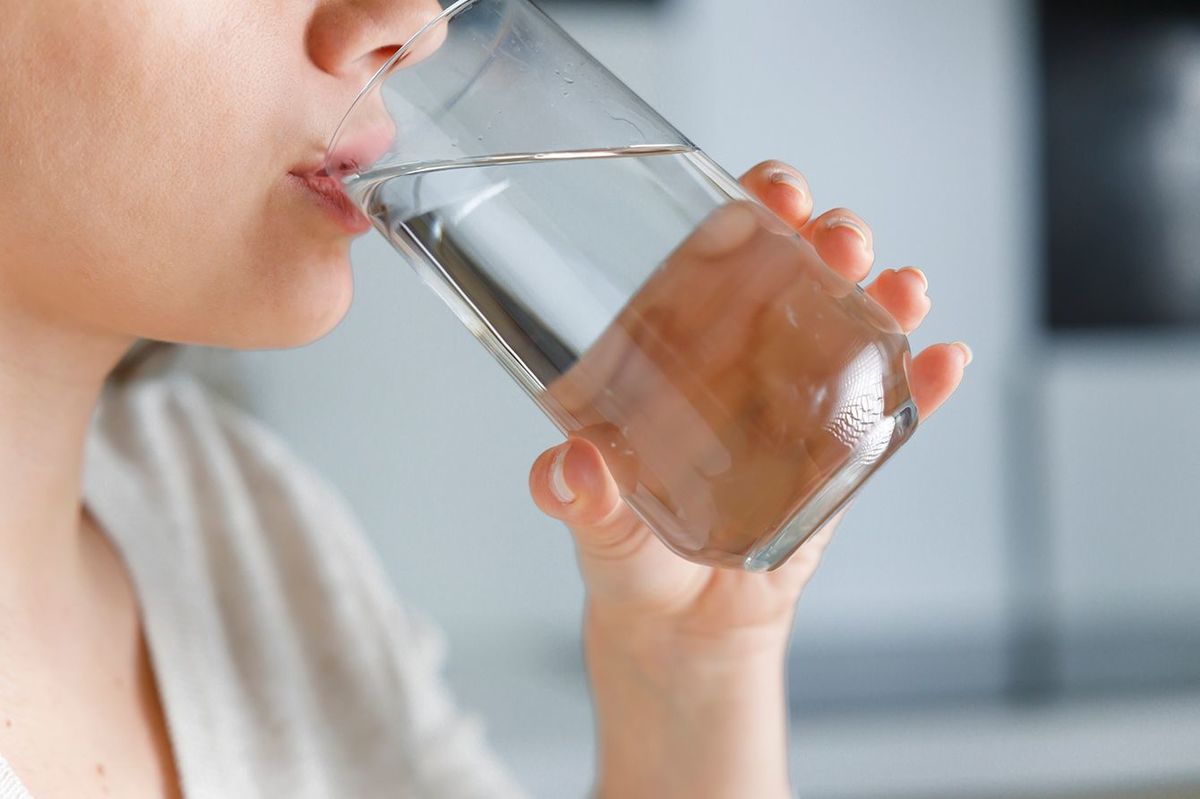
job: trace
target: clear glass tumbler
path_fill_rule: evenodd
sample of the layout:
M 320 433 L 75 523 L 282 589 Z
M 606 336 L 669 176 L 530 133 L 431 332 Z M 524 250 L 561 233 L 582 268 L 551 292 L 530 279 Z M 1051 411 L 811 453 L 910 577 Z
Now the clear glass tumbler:
M 893 318 L 857 286 L 829 269 L 809 245 L 527 0 L 460 0 L 448 4 L 398 50 L 362 91 L 333 136 L 324 166 L 401 254 L 565 434 L 589 439 L 602 453 L 627 504 L 670 549 L 696 562 L 759 571 L 776 568 L 838 509 L 914 431 L 918 417 L 908 389 L 909 346 Z

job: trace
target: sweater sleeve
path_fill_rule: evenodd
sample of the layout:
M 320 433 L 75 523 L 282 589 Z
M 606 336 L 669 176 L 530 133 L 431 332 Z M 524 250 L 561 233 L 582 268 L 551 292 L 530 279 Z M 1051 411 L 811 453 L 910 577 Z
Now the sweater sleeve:
M 419 796 L 438 799 L 524 799 L 526 795 L 487 745 L 482 718 L 459 708 L 441 673 L 448 649 L 444 634 L 424 612 L 395 598 L 377 558 L 362 534 L 343 536 L 340 541 L 348 566 L 363 580 L 363 589 L 378 619 L 379 631 L 387 642 L 385 655 L 409 723 L 410 755 Z
M 360 770 L 380 775 L 377 779 L 358 774 L 357 796 L 433 799 L 525 799 L 526 794 L 488 746 L 481 718 L 459 707 L 441 673 L 447 650 L 446 637 L 427 615 L 400 600 L 354 513 L 338 490 L 298 456 L 280 438 L 252 416 L 214 394 L 208 402 L 223 431 L 261 463 L 257 470 L 273 475 L 268 486 L 259 481 L 256 500 L 275 520 L 281 539 L 272 546 L 294 550 L 276 566 L 287 592 L 301 596 L 294 604 L 308 607 L 297 615 L 321 620 L 310 625 L 323 640 L 323 656 L 354 659 L 354 666 L 319 669 L 320 674 L 334 673 L 337 684 L 315 689 L 343 693 L 365 707 L 354 714 L 377 716 L 368 724 L 347 722 L 350 752 Z M 403 785 L 388 776 L 403 771 Z
M 438 799 L 524 799 L 526 795 L 489 748 L 480 716 L 460 710 L 442 675 L 447 649 L 444 633 L 420 610 L 397 600 L 390 591 L 373 551 L 361 535 L 342 539 L 347 562 L 364 581 L 364 587 L 379 618 L 379 630 L 387 642 L 386 658 L 409 723 L 410 755 L 419 796 Z

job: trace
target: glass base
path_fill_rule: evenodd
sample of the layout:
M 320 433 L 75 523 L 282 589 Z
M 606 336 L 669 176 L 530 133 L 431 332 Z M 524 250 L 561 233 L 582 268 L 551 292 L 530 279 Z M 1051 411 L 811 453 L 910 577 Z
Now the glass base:
M 765 572 L 778 568 L 813 534 L 846 505 L 864 483 L 911 434 L 916 426 L 917 410 L 910 399 L 901 406 L 894 415 L 883 419 L 876 428 L 882 435 L 867 435 L 850 455 L 843 466 L 792 516 L 774 536 L 757 544 L 744 559 L 741 565 L 746 571 Z M 882 452 L 876 451 L 873 443 L 882 440 L 885 446 Z

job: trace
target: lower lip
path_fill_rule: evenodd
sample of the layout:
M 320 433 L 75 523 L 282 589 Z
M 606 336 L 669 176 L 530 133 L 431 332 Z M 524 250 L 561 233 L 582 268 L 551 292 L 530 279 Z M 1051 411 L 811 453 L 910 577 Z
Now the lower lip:
M 335 221 L 349 234 L 359 234 L 371 229 L 371 222 L 354 204 L 341 188 L 339 181 L 332 177 L 312 175 L 299 175 L 289 172 L 289 177 L 311 197 Z

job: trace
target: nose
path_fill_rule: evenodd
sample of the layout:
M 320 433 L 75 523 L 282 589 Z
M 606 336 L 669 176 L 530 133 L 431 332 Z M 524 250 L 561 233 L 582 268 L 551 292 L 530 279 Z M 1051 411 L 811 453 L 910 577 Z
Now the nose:
M 365 83 L 404 43 L 426 23 L 443 10 L 437 0 L 323 0 L 312 15 L 306 34 L 306 45 L 310 59 L 320 69 L 338 78 L 354 79 L 359 84 Z

